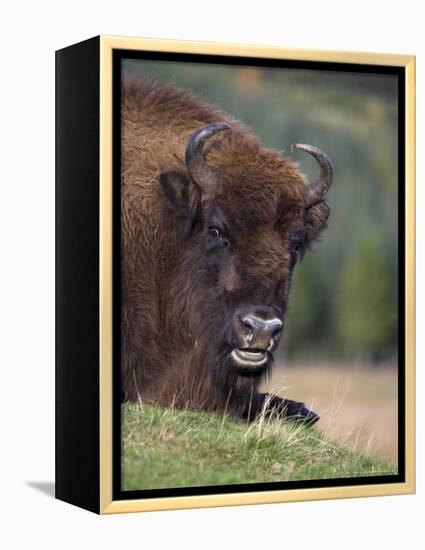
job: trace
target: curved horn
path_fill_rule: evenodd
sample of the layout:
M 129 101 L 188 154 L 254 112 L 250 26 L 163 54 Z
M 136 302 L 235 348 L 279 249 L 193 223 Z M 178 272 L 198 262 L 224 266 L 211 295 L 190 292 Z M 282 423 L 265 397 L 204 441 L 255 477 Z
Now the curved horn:
M 318 148 L 310 145 L 302 144 L 294 144 L 292 148 L 298 149 L 306 152 L 312 155 L 318 163 L 320 167 L 320 173 L 317 177 L 306 189 L 306 208 L 309 208 L 319 202 L 323 196 L 327 193 L 332 183 L 334 174 L 334 168 L 331 160 L 325 153 Z
M 213 177 L 213 169 L 206 163 L 203 151 L 203 147 L 208 140 L 217 133 L 231 128 L 227 123 L 213 123 L 205 126 L 195 132 L 190 138 L 186 146 L 185 155 L 185 160 L 188 170 L 192 177 L 201 187 L 206 184 Z

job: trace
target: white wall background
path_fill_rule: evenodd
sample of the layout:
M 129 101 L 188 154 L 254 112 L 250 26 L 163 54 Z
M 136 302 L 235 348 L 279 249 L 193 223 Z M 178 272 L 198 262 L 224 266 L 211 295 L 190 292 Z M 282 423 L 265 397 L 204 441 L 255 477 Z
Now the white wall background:
M 233 548 L 288 547 L 291 543 L 300 548 L 399 548 L 409 543 L 412 548 L 424 548 L 424 530 L 424 353 L 422 329 L 424 323 L 423 252 L 418 254 L 418 495 L 408 496 L 157 513 L 99 517 L 52 499 L 29 483 L 52 482 L 54 474 L 54 214 L 53 209 L 54 153 L 54 50 L 100 33 L 107 34 L 265 44 L 311 48 L 409 53 L 418 55 L 418 174 L 418 205 L 424 204 L 424 32 L 420 1 L 298 1 L 186 1 L 75 1 L 2 3 L 0 18 L 0 126 L 1 144 L 0 183 L 1 265 L 0 306 L 1 315 L 0 482 L 0 545 L 4 548 L 88 548 L 99 545 L 105 548 L 143 547 L 148 548 Z M 418 242 L 424 238 L 424 218 L 418 216 Z

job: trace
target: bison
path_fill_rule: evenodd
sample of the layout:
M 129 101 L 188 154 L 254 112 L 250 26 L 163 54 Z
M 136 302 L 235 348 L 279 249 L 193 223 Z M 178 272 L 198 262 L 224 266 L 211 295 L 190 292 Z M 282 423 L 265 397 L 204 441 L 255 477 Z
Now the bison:
M 126 76 L 123 80 L 121 94 L 121 301 L 122 399 L 225 413 L 251 421 L 262 411 L 312 425 L 320 417 L 301 403 L 258 392 L 260 384 L 270 375 L 275 351 L 282 333 L 293 269 L 326 226 L 330 208 L 323 199 L 334 178 L 331 160 L 315 146 L 297 144 L 293 146 L 314 156 L 320 168 L 318 177 L 309 185 L 296 163 L 274 150 L 261 146 L 257 138 L 243 124 L 172 84 L 158 85 L 142 78 Z

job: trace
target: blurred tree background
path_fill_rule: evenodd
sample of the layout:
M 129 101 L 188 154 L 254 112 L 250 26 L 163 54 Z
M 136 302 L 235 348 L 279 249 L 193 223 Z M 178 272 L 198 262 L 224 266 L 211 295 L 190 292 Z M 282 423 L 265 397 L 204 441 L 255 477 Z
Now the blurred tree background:
M 334 162 L 335 180 L 328 197 L 332 210 L 328 228 L 321 240 L 296 268 L 284 336 L 279 352 L 285 361 L 317 361 L 374 365 L 395 363 L 397 355 L 397 140 L 397 81 L 395 76 L 374 74 L 292 69 L 247 67 L 133 60 L 124 60 L 123 71 L 143 75 L 160 83 L 175 82 L 177 86 L 190 89 L 205 101 L 218 107 L 246 124 L 258 135 L 264 145 L 275 148 L 290 156 L 290 144 L 298 142 L 315 145 L 327 152 Z M 317 164 L 307 155 L 297 151 L 293 156 L 300 164 L 304 173 L 311 178 L 316 175 Z

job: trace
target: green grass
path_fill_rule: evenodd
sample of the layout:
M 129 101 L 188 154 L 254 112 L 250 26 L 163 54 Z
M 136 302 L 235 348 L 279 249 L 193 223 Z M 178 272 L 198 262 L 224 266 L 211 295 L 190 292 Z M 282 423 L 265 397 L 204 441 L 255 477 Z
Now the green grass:
M 277 420 L 267 421 L 262 418 L 251 424 L 214 414 L 143 405 L 125 404 L 123 408 L 123 458 L 122 481 L 124 490 L 132 490 L 279 481 L 323 479 L 392 474 L 396 474 L 396 467 L 387 464 L 381 460 L 351 451 L 325 436 L 315 428 L 306 428 Z

